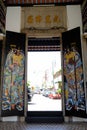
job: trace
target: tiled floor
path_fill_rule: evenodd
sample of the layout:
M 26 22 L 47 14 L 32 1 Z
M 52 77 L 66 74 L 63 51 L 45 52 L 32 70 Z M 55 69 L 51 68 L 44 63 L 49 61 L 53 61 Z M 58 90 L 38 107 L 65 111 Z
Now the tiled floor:
M 53 123 L 51 124 L 43 123 L 39 124 L 35 124 L 31 123 L 33 124 L 28 124 L 24 122 L 0 122 L 0 130 L 87 130 L 87 123 L 68 123 L 56 124 L 58 123 L 54 124 Z

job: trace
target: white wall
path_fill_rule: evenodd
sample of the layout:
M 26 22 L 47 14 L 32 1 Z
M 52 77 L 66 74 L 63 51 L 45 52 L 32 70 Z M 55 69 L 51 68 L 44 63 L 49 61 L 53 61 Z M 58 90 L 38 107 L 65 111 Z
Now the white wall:
M 66 5 L 67 11 L 67 26 L 68 30 L 75 28 L 79 26 L 80 26 L 81 30 L 81 35 L 82 33 L 82 19 L 81 10 L 81 6 L 79 5 L 68 5 L 67 7 Z
M 6 20 L 6 30 L 10 31 L 19 32 L 20 32 L 21 28 L 21 7 L 7 7 Z

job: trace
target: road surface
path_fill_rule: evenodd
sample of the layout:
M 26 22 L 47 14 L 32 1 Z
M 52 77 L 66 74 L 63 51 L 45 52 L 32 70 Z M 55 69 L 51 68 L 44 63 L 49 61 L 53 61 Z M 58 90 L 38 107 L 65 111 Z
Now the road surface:
M 62 111 L 62 100 L 60 99 L 51 99 L 40 94 L 34 94 L 32 98 L 31 102 L 28 102 L 28 111 Z

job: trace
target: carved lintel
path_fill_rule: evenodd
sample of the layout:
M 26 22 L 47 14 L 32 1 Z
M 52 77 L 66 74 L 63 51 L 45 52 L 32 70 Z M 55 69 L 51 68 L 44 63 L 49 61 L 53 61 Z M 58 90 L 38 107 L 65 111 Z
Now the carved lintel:
M 66 31 L 66 29 L 62 28 L 58 29 L 23 29 L 22 32 L 27 34 L 27 36 L 32 37 L 48 37 L 46 36 L 51 37 L 60 37 L 62 32 Z

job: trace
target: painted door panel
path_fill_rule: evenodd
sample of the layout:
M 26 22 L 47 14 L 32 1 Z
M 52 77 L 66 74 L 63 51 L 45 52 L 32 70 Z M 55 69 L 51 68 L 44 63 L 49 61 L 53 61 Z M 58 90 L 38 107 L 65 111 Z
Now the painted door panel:
M 24 114 L 24 90 L 25 86 L 24 85 L 25 63 L 25 42 L 26 38 L 25 34 L 13 32 L 7 31 L 6 34 L 6 41 L 5 50 L 4 67 L 3 77 L 2 94 L 2 110 L 1 115 L 4 116 L 15 116 L 13 115 L 19 116 L 23 116 Z
M 85 97 L 84 80 L 83 66 L 82 55 L 81 43 L 80 34 L 80 27 L 76 27 L 78 28 L 75 28 L 66 32 L 62 33 L 63 50 L 63 72 L 64 86 L 65 108 L 65 115 L 68 116 L 74 116 L 85 117 L 86 115 L 86 110 Z

